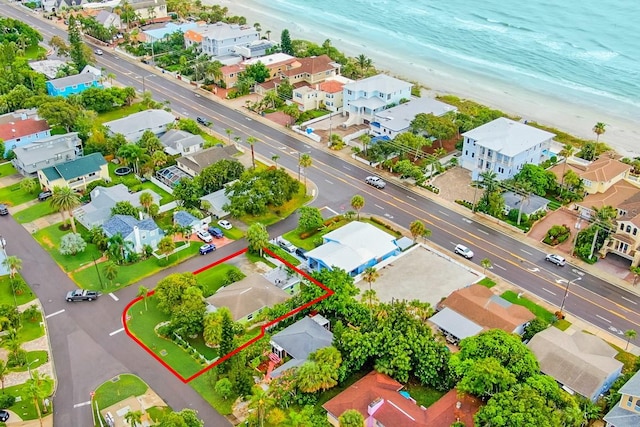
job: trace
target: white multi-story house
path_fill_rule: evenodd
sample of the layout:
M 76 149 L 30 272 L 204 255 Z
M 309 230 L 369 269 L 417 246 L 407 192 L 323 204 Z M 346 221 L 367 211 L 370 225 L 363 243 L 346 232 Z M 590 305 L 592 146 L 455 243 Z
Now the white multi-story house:
M 392 105 L 399 104 L 402 99 L 410 100 L 411 96 L 411 92 L 412 84 L 384 74 L 377 75 L 344 85 L 343 90 L 343 114 L 349 114 L 349 119 L 346 124 L 356 124 L 369 123 L 373 120 L 374 114 L 383 110 Z
M 15 157 L 12 162 L 17 171 L 24 176 L 35 176 L 38 170 L 72 160 L 82 155 L 82 142 L 78 136 L 78 132 L 73 132 L 44 138 L 14 149 Z
M 505 118 L 499 118 L 463 134 L 464 139 L 460 166 L 472 172 L 472 179 L 476 180 L 480 174 L 486 171 L 491 171 L 495 172 L 499 180 L 511 178 L 520 171 L 525 164 L 539 164 L 543 155 L 543 151 L 549 149 L 555 134 L 538 129 L 528 125 Z
M 248 25 L 230 24 L 219 22 L 218 23 L 202 26 L 189 30 L 185 35 L 185 43 L 187 48 L 193 45 L 198 45 L 202 52 L 214 57 L 222 57 L 236 54 L 237 47 L 243 46 L 247 47 L 253 42 L 259 40 L 259 32 L 252 26 Z

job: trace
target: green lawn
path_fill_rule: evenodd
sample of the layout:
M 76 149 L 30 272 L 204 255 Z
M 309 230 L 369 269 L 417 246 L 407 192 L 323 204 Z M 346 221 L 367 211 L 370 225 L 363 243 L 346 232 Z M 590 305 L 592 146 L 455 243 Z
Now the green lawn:
M 4 276 L 0 276 L 0 304 L 14 305 L 14 296 L 12 291 L 11 282 L 8 274 Z M 18 305 L 22 305 L 34 300 L 35 296 L 19 274 L 18 274 L 14 280 L 19 280 L 23 282 L 24 291 L 21 293 L 15 295 L 15 300 Z
M 496 282 L 491 279 L 487 277 L 486 277 L 476 283 L 478 284 L 487 287 L 487 288 L 491 288 L 496 285 Z
M 430 406 L 442 397 L 446 393 L 438 391 L 432 388 L 421 385 L 417 380 L 411 380 L 407 385 L 406 383 L 404 390 L 408 391 L 411 397 L 416 400 L 417 404 L 426 407 Z
M 563 331 L 567 330 L 567 329 L 573 324 L 565 319 L 559 319 L 552 325 L 555 327 Z
M 60 230 L 61 223 L 38 230 L 33 236 L 40 244 L 64 270 L 66 272 L 72 272 L 81 267 L 92 263 L 94 259 L 99 259 L 102 255 L 95 244 L 88 243 L 85 251 L 76 255 L 62 255 L 59 251 L 59 247 L 62 237 L 66 234 L 72 232 L 71 230 Z M 88 232 L 80 223 L 76 222 L 77 231 L 86 238 Z M 95 272 L 95 268 L 91 268 L 87 269 Z
M 41 323 L 42 321 L 42 315 L 40 312 L 36 315 L 35 319 L 29 318 L 22 313 L 22 320 L 20 329 L 18 331 L 18 336 L 21 342 L 26 342 L 31 341 L 44 335 L 44 329 Z
M 198 363 L 179 346 L 172 341 L 160 337 L 156 334 L 154 329 L 158 324 L 169 320 L 170 316 L 160 312 L 157 307 L 157 300 L 153 296 L 147 298 L 148 310 L 145 310 L 144 303 L 140 301 L 132 306 L 128 312 L 130 318 L 128 322 L 129 330 L 139 339 L 152 351 L 184 377 L 189 377 L 201 370 L 204 367 Z
M 151 181 L 147 181 L 136 185 L 140 188 L 132 188 L 133 191 L 150 190 L 156 193 L 161 197 L 160 204 L 162 205 L 174 201 L 175 199 L 172 195 L 152 182 Z
M 553 323 L 557 320 L 554 314 L 542 307 L 536 304 L 532 301 L 524 297 L 518 297 L 517 293 L 508 290 L 504 292 L 501 296 L 508 301 L 514 304 L 520 305 L 525 307 L 538 317 L 548 323 Z
M 1 164 L 0 165 L 0 177 L 12 176 L 13 175 L 17 173 L 17 171 L 14 167 L 11 162 L 5 162 Z
M 226 279 L 226 276 L 229 271 L 234 270 L 241 273 L 241 270 L 233 265 L 223 263 L 199 273 L 196 277 L 199 284 L 203 285 L 203 293 L 204 297 L 212 296 L 219 288 L 223 286 Z
M 13 406 L 7 408 L 14 412 L 24 420 L 37 420 L 38 418 L 33 398 L 29 396 L 27 384 L 21 384 L 16 386 L 5 387 L 4 392 L 20 398 Z M 45 389 L 47 397 L 53 393 L 53 380 L 49 379 L 46 383 Z M 42 401 L 40 401 L 41 410 L 44 417 L 49 413 L 45 413 L 42 407 Z
M 229 238 L 233 240 L 239 240 L 243 238 L 244 236 L 244 232 L 240 229 L 235 227 L 229 230 L 223 229 L 221 227 L 221 230 L 225 236 L 225 237 Z M 217 223 L 215 224 L 212 223 L 212 225 L 217 227 Z
M 301 240 L 299 231 L 296 229 L 293 230 L 284 234 L 283 237 L 289 241 L 296 246 L 302 248 L 306 250 L 311 250 L 316 247 L 314 243 L 317 240 L 322 240 L 322 236 L 329 232 L 341 227 L 350 221 L 343 219 L 339 221 L 334 223 L 329 226 L 324 228 L 311 236 Z
M 32 371 L 33 370 L 46 363 L 49 361 L 49 356 L 47 351 L 42 350 L 33 351 L 27 352 L 26 357 L 27 363 L 21 367 L 9 368 L 9 371 L 14 372 L 23 372 L 28 371 L 29 367 Z M 21 338 L 20 334 L 18 337 Z
M 306 194 L 306 189 L 302 184 L 299 190 L 295 197 L 280 207 L 270 207 L 267 213 L 258 216 L 246 215 L 240 218 L 241 221 L 249 225 L 253 223 L 259 222 L 266 226 L 273 224 L 287 217 L 306 203 L 311 200 L 311 196 Z
M 57 210 L 51 207 L 50 203 L 46 202 L 41 202 L 34 205 L 16 213 L 13 216 L 16 221 L 22 224 L 30 222 L 42 217 L 58 212 Z
M 19 182 L 12 185 L 5 187 L 0 188 L 0 203 L 5 204 L 9 206 L 16 206 L 29 201 L 33 200 L 37 197 L 39 190 L 37 190 L 32 193 L 28 193 L 23 191 L 20 187 L 20 183 Z
M 133 105 L 120 107 L 115 110 L 99 114 L 97 118 L 97 123 L 100 124 L 125 117 L 131 114 L 149 109 L 141 103 L 134 103 Z
M 95 391 L 95 395 L 94 399 L 98 404 L 99 408 L 104 409 L 132 396 L 139 396 L 145 393 L 149 387 L 137 376 L 129 374 L 122 374 L 100 385 Z
M 46 54 L 46 49 L 43 47 L 39 45 L 32 45 L 28 47 L 27 47 L 24 54 L 25 57 L 30 60 L 35 60 L 39 58 L 43 55 Z
M 226 399 L 224 399 L 214 391 L 214 386 L 210 382 L 208 373 L 201 375 L 188 384 L 196 391 L 216 410 L 223 415 L 230 415 L 232 412 L 232 407 L 233 403 L 237 398 L 239 396 L 233 395 Z

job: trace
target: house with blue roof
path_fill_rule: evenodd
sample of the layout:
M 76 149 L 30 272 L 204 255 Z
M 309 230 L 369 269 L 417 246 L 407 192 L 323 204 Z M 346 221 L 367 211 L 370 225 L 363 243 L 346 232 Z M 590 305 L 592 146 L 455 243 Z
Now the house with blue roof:
M 190 227 L 193 232 L 200 230 L 206 230 L 210 222 L 210 216 L 203 219 L 198 218 L 186 211 L 182 210 L 178 210 L 173 213 L 173 224 L 183 227 Z
M 110 219 L 105 222 L 102 226 L 103 231 L 108 238 L 120 234 L 124 240 L 132 243 L 132 249 L 137 253 L 143 252 L 143 248 L 147 245 L 151 246 L 154 250 L 158 248 L 158 243 L 164 236 L 164 231 L 160 229 L 153 219 L 150 218 L 139 220 L 129 215 L 113 215 Z
M 101 153 L 92 153 L 92 154 L 69 161 L 38 170 L 37 175 L 41 188 L 47 190 L 51 190 L 56 187 L 68 187 L 77 191 L 82 191 L 86 189 L 87 185 L 91 182 L 99 180 L 110 181 L 107 163 Z
M 73 94 L 78 94 L 92 87 L 102 88 L 103 86 L 96 75 L 92 73 L 81 73 L 74 75 L 60 78 L 47 81 L 46 84 L 48 94 L 52 96 L 58 96 L 67 97 Z

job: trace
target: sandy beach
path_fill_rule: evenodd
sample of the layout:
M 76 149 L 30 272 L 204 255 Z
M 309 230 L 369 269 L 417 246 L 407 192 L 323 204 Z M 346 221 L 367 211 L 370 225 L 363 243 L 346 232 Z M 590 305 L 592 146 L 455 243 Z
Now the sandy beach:
M 360 40 L 355 44 L 322 32 L 322 29 L 305 27 L 284 17 L 275 15 L 266 9 L 263 3 L 253 0 L 220 1 L 204 0 L 204 4 L 220 4 L 229 8 L 231 14 L 245 16 L 249 25 L 259 21 L 263 32 L 270 30 L 272 39 L 278 39 L 282 30 L 286 28 L 290 31 L 292 39 L 306 39 L 320 44 L 327 38 L 331 40 L 332 44 L 350 56 L 356 56 L 363 53 L 372 59 L 376 68 L 409 81 L 418 82 L 428 88 L 421 96 L 434 96 L 440 94 L 450 94 L 475 101 L 520 117 L 559 129 L 582 138 L 596 139 L 592 129 L 597 122 L 607 123 L 606 132 L 600 139 L 614 148 L 622 154 L 628 156 L 640 156 L 640 118 L 636 121 L 629 120 L 611 115 L 597 109 L 546 96 L 521 88 L 504 85 L 467 71 L 463 73 L 454 71 L 445 65 L 432 64 L 428 66 L 412 63 L 410 58 L 395 57 L 391 54 L 380 51 L 369 45 L 367 40 Z

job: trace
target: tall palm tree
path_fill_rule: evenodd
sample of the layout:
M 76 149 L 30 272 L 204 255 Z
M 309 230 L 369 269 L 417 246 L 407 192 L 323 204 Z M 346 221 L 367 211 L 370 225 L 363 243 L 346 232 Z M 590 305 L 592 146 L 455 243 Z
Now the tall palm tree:
M 64 222 L 65 218 L 65 212 L 69 214 L 69 219 L 73 232 L 77 233 L 75 222 L 72 211 L 81 204 L 79 196 L 69 187 L 54 187 L 50 202 L 51 207 L 60 211 Z
M 139 168 L 138 168 L 140 160 L 144 160 L 148 157 L 146 154 L 144 149 L 138 145 L 134 144 L 125 144 L 119 148 L 117 152 L 117 156 L 121 158 L 126 165 L 132 165 L 134 169 L 134 174 L 139 174 Z
M 259 426 L 262 427 L 264 426 L 264 421 L 266 414 L 269 410 L 275 403 L 275 399 L 272 398 L 265 390 L 257 386 L 253 388 L 248 407 L 255 410 Z
M 305 187 L 307 183 L 306 169 L 312 166 L 312 159 L 310 155 L 306 153 L 300 156 L 299 163 L 299 168 L 300 168 L 305 170 Z
M 558 154 L 563 157 L 563 166 L 561 184 L 561 191 L 563 190 L 564 184 L 565 172 L 568 158 L 570 157 L 573 151 L 573 147 L 569 144 L 565 144 L 562 149 Z
M 8 369 L 6 364 L 4 360 L 0 360 L 0 382 L 2 386 L 2 391 L 4 394 L 5 382 L 5 376 L 8 372 Z
M 215 81 L 220 81 L 223 76 L 222 69 L 223 65 L 220 61 L 216 61 L 208 62 L 205 71 L 205 76 L 210 78 Z
M 142 411 L 138 410 L 134 411 L 129 410 L 124 416 L 124 419 L 133 427 L 135 427 L 139 425 L 142 425 L 142 418 L 143 414 Z
M 426 228 L 423 222 L 419 220 L 414 220 L 410 225 L 410 231 L 415 242 L 419 236 L 420 238 L 424 233 L 426 229 Z
M 42 400 L 48 396 L 47 387 L 47 383 L 48 377 L 40 375 L 39 371 L 33 371 L 31 379 L 27 381 L 27 392 L 28 396 L 32 398 L 35 406 L 40 424 L 40 427 L 43 427 L 42 414 L 40 406 Z
M 631 339 L 635 339 L 637 336 L 637 331 L 633 330 L 634 329 L 629 329 L 624 332 L 624 335 L 627 339 L 626 348 L 625 346 L 625 351 L 628 350 L 629 343 Z
M 103 268 L 103 273 L 106 279 L 110 281 L 110 282 L 113 287 L 113 281 L 117 276 L 119 272 L 119 269 L 114 262 L 107 262 Z
M 13 256 L 7 256 L 2 262 L 3 266 L 9 270 L 10 278 L 15 280 L 15 275 L 22 269 L 22 265 L 23 261 L 19 257 L 11 255 Z
M 483 274 L 486 274 L 486 269 L 490 268 L 492 267 L 492 263 L 490 259 L 489 258 L 485 258 L 481 260 L 481 265 L 483 268 Z
M 271 157 L 272 161 L 274 161 L 276 169 L 278 168 L 278 161 L 280 157 L 279 155 L 274 155 Z
M 372 65 L 372 60 L 365 55 L 364 54 L 360 54 L 356 59 L 357 64 L 360 68 L 361 73 L 361 77 L 364 77 L 365 73 L 365 71 L 369 69 Z
M 126 253 L 133 250 L 133 242 L 124 239 L 121 233 L 116 233 L 107 240 L 108 249 L 107 250 L 109 258 L 113 260 L 118 264 L 122 264 L 126 258 Z
M 149 293 L 149 289 L 146 287 L 141 285 L 139 287 L 137 296 L 142 297 L 143 300 L 145 305 L 145 310 L 148 310 L 147 302 L 147 298 Z
M 599 142 L 599 137 L 606 132 L 606 124 L 602 122 L 598 122 L 594 125 L 593 130 L 594 134 L 595 133 L 597 137 L 596 142 Z
M 267 30 L 265 33 L 267 37 L 267 40 L 271 40 L 270 39 L 271 30 Z
M 378 279 L 380 275 L 375 267 L 367 267 L 362 274 L 362 279 L 368 283 L 369 287 L 369 291 L 372 291 L 372 283 Z M 370 307 L 370 317 L 374 316 L 373 315 L 371 309 L 373 302 L 370 294 L 370 299 L 369 303 Z
M 149 209 L 151 205 L 154 201 L 153 196 L 148 192 L 144 192 L 140 194 L 139 199 L 140 204 L 144 207 L 147 212 L 147 214 L 149 213 Z
M 228 141 L 230 145 L 231 142 L 231 136 L 233 133 L 233 129 L 229 128 L 226 128 L 225 131 L 228 137 Z
M 352 198 L 350 203 L 352 208 L 357 212 L 357 218 L 359 221 L 360 217 L 360 210 L 364 207 L 365 203 L 365 200 L 363 196 L 359 195 L 354 195 Z
M 258 139 L 252 136 L 249 136 L 246 141 L 250 146 L 251 148 L 251 150 L 252 166 L 255 170 L 255 158 L 254 145 L 257 141 L 258 143 Z

